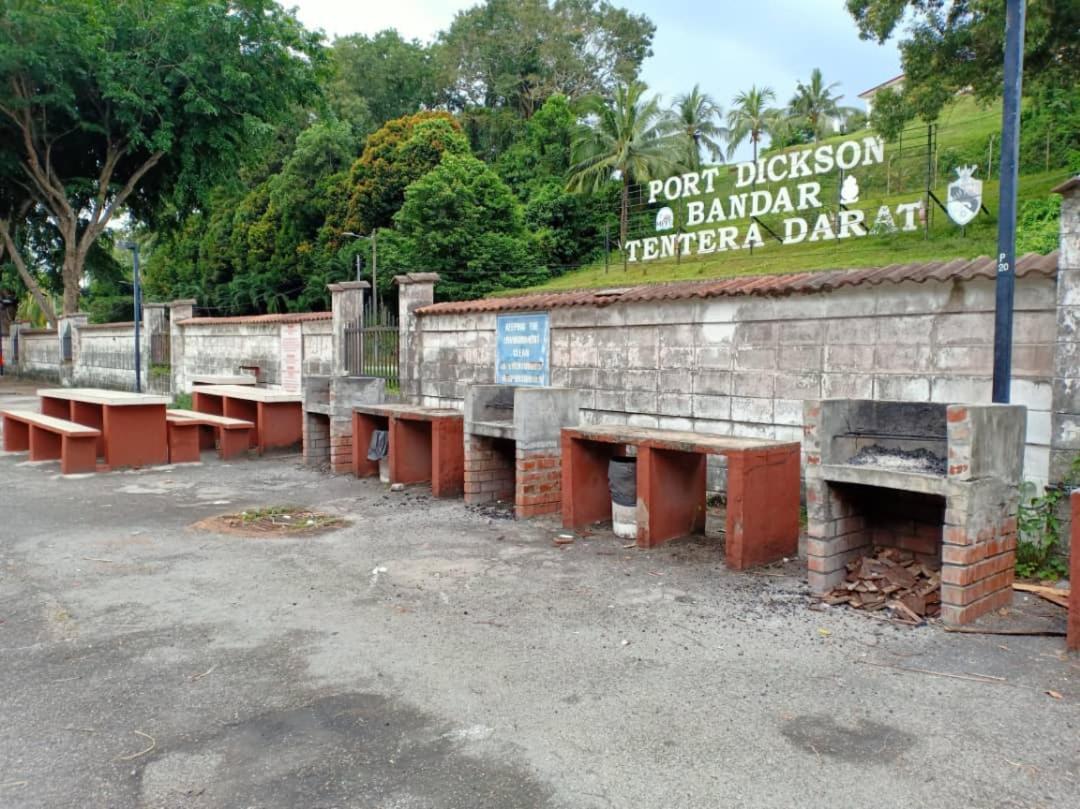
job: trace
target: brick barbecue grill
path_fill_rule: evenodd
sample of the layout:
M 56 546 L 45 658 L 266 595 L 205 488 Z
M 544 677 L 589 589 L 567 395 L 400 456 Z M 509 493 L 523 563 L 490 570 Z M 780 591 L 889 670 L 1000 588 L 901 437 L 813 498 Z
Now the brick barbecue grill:
M 806 466 L 809 583 L 813 592 L 824 593 L 845 580 L 847 562 L 871 553 L 874 547 L 896 547 L 914 554 L 920 561 L 941 569 L 941 617 L 947 624 L 963 624 L 1011 602 L 1020 484 L 1022 480 L 1026 411 L 1022 406 L 946 404 L 836 399 L 806 402 L 804 414 Z
M 548 387 L 518 387 L 506 385 L 472 385 L 466 392 L 464 433 L 465 449 L 464 482 L 466 504 L 477 504 L 495 501 L 513 501 L 516 516 L 521 518 L 559 512 L 561 508 L 561 428 L 579 423 L 579 411 L 576 389 Z

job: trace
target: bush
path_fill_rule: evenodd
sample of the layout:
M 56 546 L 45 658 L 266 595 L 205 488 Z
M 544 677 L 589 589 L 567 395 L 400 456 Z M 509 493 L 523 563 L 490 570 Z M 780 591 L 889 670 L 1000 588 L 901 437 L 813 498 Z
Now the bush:
M 1022 204 L 1018 217 L 1016 251 L 1018 255 L 1031 252 L 1046 254 L 1058 248 L 1060 240 L 1060 218 L 1061 198 L 1057 194 L 1042 199 L 1029 199 Z

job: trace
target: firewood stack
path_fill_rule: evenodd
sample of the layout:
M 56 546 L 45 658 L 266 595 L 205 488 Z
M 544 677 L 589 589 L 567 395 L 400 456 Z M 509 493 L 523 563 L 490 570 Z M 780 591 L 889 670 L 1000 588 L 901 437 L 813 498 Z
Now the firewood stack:
M 916 560 L 912 552 L 891 548 L 875 548 L 873 556 L 865 556 L 848 563 L 845 583 L 838 586 L 824 597 L 824 602 L 831 605 L 847 604 L 858 609 L 873 611 L 888 609 L 893 613 L 893 617 L 904 622 L 919 623 L 926 617 L 937 617 L 940 613 L 940 571 Z

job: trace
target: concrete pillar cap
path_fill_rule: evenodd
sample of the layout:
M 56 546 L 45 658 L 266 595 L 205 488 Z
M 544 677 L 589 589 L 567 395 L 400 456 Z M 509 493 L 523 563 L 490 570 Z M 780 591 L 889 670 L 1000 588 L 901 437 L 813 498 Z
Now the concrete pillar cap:
M 329 284 L 326 287 L 332 292 L 338 292 L 352 290 L 358 290 L 369 289 L 371 285 L 366 281 L 348 281 Z
M 419 284 L 428 283 L 433 284 L 441 280 L 438 273 L 430 272 L 424 272 L 422 273 L 411 273 L 394 276 L 394 284 L 398 285 Z

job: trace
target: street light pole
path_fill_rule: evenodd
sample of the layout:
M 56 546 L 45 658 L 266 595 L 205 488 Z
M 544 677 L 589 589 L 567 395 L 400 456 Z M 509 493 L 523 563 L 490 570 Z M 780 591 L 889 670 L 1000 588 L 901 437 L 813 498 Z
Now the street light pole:
M 1015 281 L 1015 244 L 1021 97 L 1025 17 L 1025 0 L 1006 0 L 1006 22 L 1004 60 L 1001 156 L 999 163 L 1000 191 L 998 223 L 998 258 L 997 262 L 992 400 L 996 403 L 1008 403 L 1010 398 L 1011 362 Z
M 372 283 L 373 303 L 373 308 L 378 318 L 378 298 L 377 273 L 377 231 L 373 230 L 372 235 L 368 236 L 346 231 L 341 234 L 358 240 L 370 240 L 371 248 Z M 360 258 L 359 252 L 356 257 L 356 280 L 361 281 Z
M 134 292 L 133 296 L 134 314 L 134 338 L 135 392 L 141 393 L 141 290 L 139 266 L 139 248 L 137 243 L 130 241 L 123 241 L 118 245 L 123 249 L 131 250 L 133 255 L 133 280 Z

